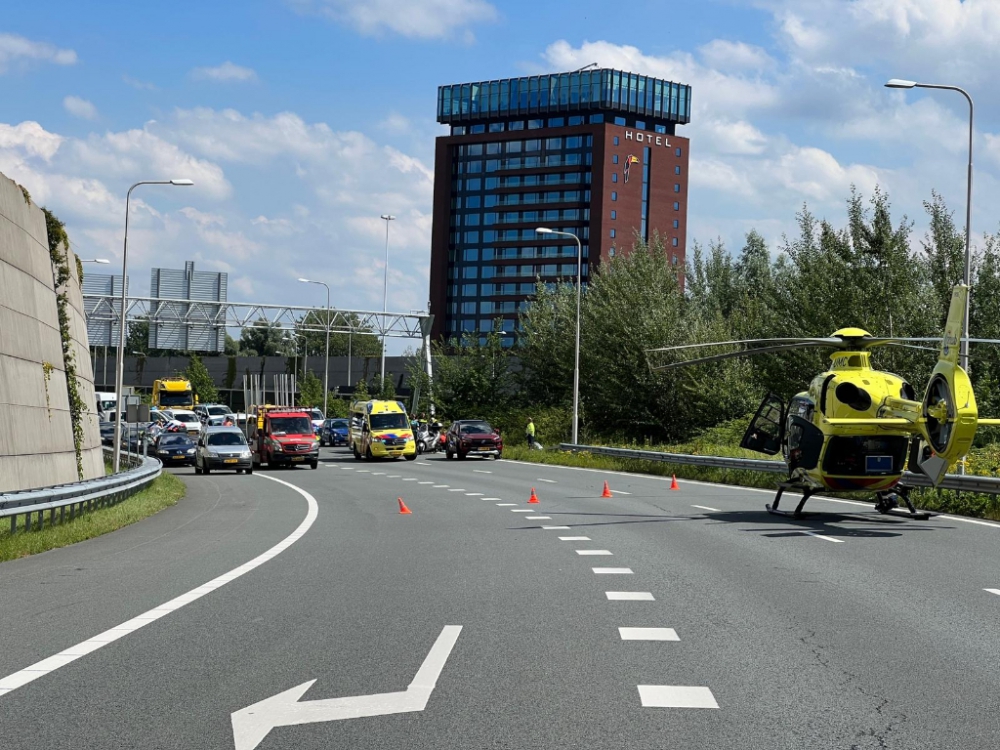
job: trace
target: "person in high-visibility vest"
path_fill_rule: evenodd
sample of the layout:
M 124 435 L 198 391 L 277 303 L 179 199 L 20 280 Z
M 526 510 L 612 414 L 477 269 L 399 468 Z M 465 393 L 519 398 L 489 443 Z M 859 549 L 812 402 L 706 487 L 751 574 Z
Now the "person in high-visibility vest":
M 526 438 L 529 448 L 534 446 L 535 438 L 535 426 L 531 417 L 529 417 L 528 423 L 526 427 Z

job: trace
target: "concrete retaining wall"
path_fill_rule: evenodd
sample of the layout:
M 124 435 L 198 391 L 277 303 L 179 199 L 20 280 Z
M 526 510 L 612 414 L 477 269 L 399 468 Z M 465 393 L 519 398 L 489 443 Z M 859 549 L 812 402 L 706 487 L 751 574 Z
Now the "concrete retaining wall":
M 49 256 L 45 220 L 41 209 L 27 201 L 19 186 L 0 174 L 0 492 L 78 481 L 78 474 L 59 325 L 53 268 Z M 95 408 L 90 364 L 79 283 L 75 276 L 75 258 L 70 260 L 75 278 L 70 281 L 71 330 L 74 336 L 80 392 L 92 414 Z M 84 479 L 104 473 L 96 417 L 84 420 Z

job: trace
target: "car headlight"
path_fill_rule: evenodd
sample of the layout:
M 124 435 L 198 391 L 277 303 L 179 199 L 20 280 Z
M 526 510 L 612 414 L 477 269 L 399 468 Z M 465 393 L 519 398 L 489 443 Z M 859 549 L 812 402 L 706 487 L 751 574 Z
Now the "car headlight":
M 208 455 L 211 457 L 216 458 L 220 457 L 218 453 L 214 451 L 208 451 Z
M 159 452 L 158 450 L 158 455 L 169 455 L 169 452 L 165 450 L 160 450 Z
M 243 450 L 239 455 L 239 457 L 243 459 L 247 459 L 251 458 L 251 452 L 248 450 Z
M 319 446 L 319 442 L 317 441 L 313 441 L 311 445 L 312 449 L 317 449 Z
M 192 449 L 189 449 L 185 452 L 189 455 L 191 455 L 195 454 L 196 450 L 195 448 L 190 448 Z

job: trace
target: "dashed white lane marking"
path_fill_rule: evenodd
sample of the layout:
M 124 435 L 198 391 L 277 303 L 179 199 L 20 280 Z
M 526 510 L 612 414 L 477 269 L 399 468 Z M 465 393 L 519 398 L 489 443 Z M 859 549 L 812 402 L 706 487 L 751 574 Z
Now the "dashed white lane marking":
M 353 470 L 353 467 L 345 466 L 340 466 L 339 469 L 346 470 Z
M 718 709 L 719 707 L 710 689 L 706 687 L 687 686 L 639 685 L 638 689 L 642 707 L 674 708 L 701 708 Z
M 358 473 L 371 473 L 371 471 L 370 470 L 362 469 L 357 469 Z
M 500 507 L 512 507 L 516 505 L 516 503 L 498 503 L 496 504 Z M 530 512 L 532 511 L 527 511 Z
M 6 694 L 129 634 L 177 610 L 255 569 L 278 555 L 302 537 L 314 523 L 318 514 L 318 503 L 311 494 L 283 480 L 258 473 L 258 477 L 285 485 L 305 498 L 308 505 L 306 517 L 293 532 L 268 550 L 240 566 L 211 580 L 192 590 L 82 642 L 10 675 L 0 679 L 0 696 Z
M 430 485 L 434 483 L 431 481 L 419 481 L 418 484 L 421 485 Z
M 550 483 L 557 483 L 557 481 L 543 478 L 536 478 L 537 482 L 538 481 Z
M 558 540 L 565 541 L 590 541 L 592 538 L 585 536 L 564 536 L 566 537 L 561 536 Z
M 417 479 L 412 477 L 407 477 L 409 478 L 403 478 L 402 482 L 403 481 L 417 481 Z
M 551 520 L 551 516 L 538 515 L 533 516 L 525 516 L 524 518 L 528 520 Z
M 608 591 L 606 594 L 608 600 L 617 601 L 655 601 L 651 592 L 630 592 Z
M 448 488 L 449 486 L 450 485 L 439 484 L 435 484 L 434 483 L 433 488 Z
M 540 527 L 543 530 L 567 530 L 571 528 L 565 525 L 555 526 L 546 526 L 544 525 Z
M 986 588 L 984 591 L 1000 596 L 1000 589 Z
M 633 574 L 633 571 L 629 568 L 596 567 L 592 569 L 595 574 L 607 574 L 611 575 L 622 574 Z
M 510 512 L 517 513 L 531 513 L 535 512 L 530 509 L 526 509 L 512 508 Z M 504 503 L 502 504 L 498 504 L 501 505 L 508 505 Z
M 400 475 L 387 475 L 387 478 L 400 478 Z
M 385 475 L 385 472 L 372 472 L 373 476 L 381 475 Z
M 653 627 L 619 627 L 620 636 L 622 640 L 661 641 L 678 641 L 680 640 L 675 630 L 671 628 Z
M 492 471 L 486 470 L 475 470 L 474 468 L 473 472 L 476 473 L 492 474 Z
M 487 501 L 499 501 L 502 499 L 498 497 L 483 497 L 482 500 Z
M 823 535 L 816 532 L 810 531 L 802 531 L 803 534 L 808 535 L 831 542 L 838 543 L 843 543 L 844 540 L 839 539 L 828 536 Z
M 690 507 L 692 507 L 708 511 L 717 512 L 722 512 L 718 509 L 706 506 L 698 505 L 693 505 Z
M 478 497 L 482 497 L 483 493 L 472 492 L 470 493 L 466 493 L 467 496 Z
M 620 490 L 614 490 L 614 494 L 621 495 L 630 495 L 634 493 L 632 493 Z
M 453 488 L 448 491 L 452 492 L 466 492 L 465 488 Z M 447 487 L 447 485 L 443 485 L 443 487 Z
M 606 550 L 586 549 L 584 550 L 576 550 L 578 555 L 583 556 L 611 556 L 612 554 L 610 551 Z

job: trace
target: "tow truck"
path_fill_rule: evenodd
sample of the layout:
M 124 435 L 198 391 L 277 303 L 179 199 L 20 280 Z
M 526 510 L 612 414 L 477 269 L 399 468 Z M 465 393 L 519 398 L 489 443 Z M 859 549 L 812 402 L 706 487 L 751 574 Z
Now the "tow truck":
M 156 380 L 153 385 L 152 394 L 152 405 L 157 408 L 164 409 L 174 408 L 192 410 L 199 401 L 194 393 L 191 382 L 187 379 L 182 377 L 169 377 Z
M 258 468 L 263 465 L 280 467 L 293 466 L 300 463 L 307 464 L 313 469 L 318 469 L 319 443 L 314 433 L 309 413 L 303 409 L 294 407 L 265 405 L 251 408 L 246 425 L 248 442 L 251 448 L 253 467 Z

